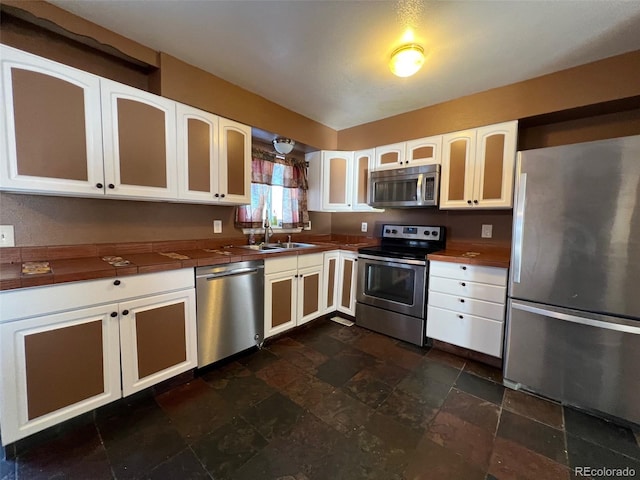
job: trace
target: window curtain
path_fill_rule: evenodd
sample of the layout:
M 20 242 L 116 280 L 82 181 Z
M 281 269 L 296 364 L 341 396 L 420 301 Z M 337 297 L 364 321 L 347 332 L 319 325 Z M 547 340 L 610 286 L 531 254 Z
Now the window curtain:
M 237 207 L 236 214 L 235 226 L 239 228 L 263 228 L 267 202 L 271 186 L 283 186 L 283 211 L 282 228 L 300 228 L 309 222 L 307 203 L 307 196 L 308 184 L 306 166 L 304 160 L 289 158 L 282 159 L 269 152 L 257 149 L 252 149 L 252 155 L 251 204 Z

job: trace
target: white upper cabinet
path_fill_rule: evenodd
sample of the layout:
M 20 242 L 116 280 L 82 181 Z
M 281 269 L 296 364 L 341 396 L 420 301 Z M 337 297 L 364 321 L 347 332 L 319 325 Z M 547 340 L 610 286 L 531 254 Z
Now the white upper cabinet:
M 61 195 L 104 196 L 104 185 L 100 97 L 100 81 L 97 76 L 2 45 L 0 49 L 0 63 L 1 67 L 0 86 L 2 98 L 0 105 L 0 189 L 12 191 L 27 191 L 37 193 L 53 193 Z
M 176 102 L 126 85 L 101 78 L 101 87 L 106 191 L 108 195 L 128 197 L 139 197 L 161 199 L 177 199 L 176 126 Z
M 251 204 L 251 127 L 223 118 L 219 118 L 219 139 L 220 143 L 218 169 L 218 189 L 213 196 L 222 203 L 235 204 Z
M 382 170 L 389 169 L 441 163 L 442 135 L 427 137 L 383 146 L 375 148 L 375 157 L 373 167 L 376 170 Z
M 396 168 L 404 166 L 405 158 L 406 142 L 397 143 L 381 146 L 375 148 L 375 169 L 378 170 Z
M 314 152 L 306 155 L 306 159 L 309 163 L 309 183 L 308 206 L 310 211 L 328 211 L 332 212 L 347 211 L 382 211 L 371 207 L 367 203 L 369 183 L 369 173 L 372 169 L 374 149 L 357 151 L 326 151 Z
M 503 208 L 511 208 L 513 203 L 513 177 L 516 149 L 517 121 L 514 121 L 443 135 L 443 146 L 440 197 L 440 209 L 478 208 L 482 209 Z
M 179 198 L 197 202 L 227 204 L 245 204 L 250 202 L 251 159 L 250 155 L 251 143 L 251 128 L 246 126 L 189 106 L 177 104 L 178 194 Z

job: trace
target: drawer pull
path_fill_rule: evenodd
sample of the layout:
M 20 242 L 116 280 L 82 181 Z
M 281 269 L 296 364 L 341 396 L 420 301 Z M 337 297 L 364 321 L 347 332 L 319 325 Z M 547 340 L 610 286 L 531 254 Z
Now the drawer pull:
M 458 315 L 459 318 L 462 319 L 464 318 L 463 315 Z
M 466 283 L 465 282 L 461 282 L 461 286 L 465 287 L 466 285 Z
M 122 283 L 121 282 L 120 280 L 116 280 L 112 283 L 116 286 L 118 286 Z
M 463 303 L 466 301 L 464 299 L 460 299 L 460 302 Z
M 461 270 L 465 270 L 468 268 L 465 266 L 460 267 L 463 269 Z

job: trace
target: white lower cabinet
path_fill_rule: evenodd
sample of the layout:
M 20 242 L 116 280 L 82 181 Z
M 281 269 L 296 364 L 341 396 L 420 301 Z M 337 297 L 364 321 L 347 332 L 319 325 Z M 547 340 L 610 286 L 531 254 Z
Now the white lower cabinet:
M 194 277 L 192 268 L 113 279 L 105 279 L 7 291 L 0 294 L 3 309 L 0 321 L 0 425 L 3 445 L 10 443 L 193 368 L 197 366 Z
M 322 304 L 323 268 L 323 253 L 265 259 L 265 338 L 272 336 L 309 321 L 320 316 L 324 313 Z
M 338 296 L 338 301 L 337 310 L 353 317 L 355 316 L 356 300 L 357 263 L 357 252 L 340 251 L 339 261 L 338 280 L 337 290 Z
M 506 293 L 507 269 L 447 262 L 431 261 L 430 266 L 428 305 L 426 336 L 431 338 L 487 354 L 496 357 L 502 357 Z

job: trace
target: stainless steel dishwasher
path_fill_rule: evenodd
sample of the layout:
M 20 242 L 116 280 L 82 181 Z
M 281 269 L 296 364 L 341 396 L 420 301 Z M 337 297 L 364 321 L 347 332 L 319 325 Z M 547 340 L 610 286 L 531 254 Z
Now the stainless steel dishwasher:
M 197 325 L 198 341 L 198 367 L 202 367 L 262 343 L 264 336 L 264 261 L 259 260 L 196 268 Z

